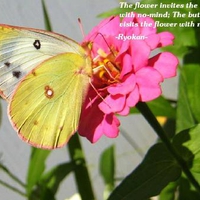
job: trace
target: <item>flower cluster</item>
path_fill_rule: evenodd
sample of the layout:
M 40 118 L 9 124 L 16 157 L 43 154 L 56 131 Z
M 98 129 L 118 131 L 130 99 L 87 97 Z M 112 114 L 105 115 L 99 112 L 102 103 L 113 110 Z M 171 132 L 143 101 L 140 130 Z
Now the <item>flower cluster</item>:
M 135 106 L 140 101 L 144 102 L 153 100 L 162 94 L 160 83 L 164 81 L 165 78 L 169 78 L 175 76 L 178 63 L 177 59 L 171 52 L 164 52 L 155 54 L 155 49 L 173 44 L 174 36 L 168 32 L 157 33 L 156 27 L 142 27 L 141 23 L 145 21 L 154 24 L 153 19 L 148 17 L 139 18 L 136 13 L 134 18 L 124 18 L 121 23 L 119 16 L 109 18 L 104 20 L 89 33 L 84 39 L 82 46 L 85 47 L 91 45 L 89 48 L 91 52 L 89 52 L 93 62 L 93 74 L 92 85 L 89 90 L 82 112 L 79 128 L 79 134 L 88 138 L 91 142 L 95 142 L 103 135 L 112 138 L 117 137 L 120 123 L 116 115 L 125 115 L 129 114 L 130 108 Z M 128 21 L 139 25 L 134 27 L 120 27 L 119 24 L 127 23 Z M 126 38 L 133 38 L 124 40 L 119 37 L 123 35 Z

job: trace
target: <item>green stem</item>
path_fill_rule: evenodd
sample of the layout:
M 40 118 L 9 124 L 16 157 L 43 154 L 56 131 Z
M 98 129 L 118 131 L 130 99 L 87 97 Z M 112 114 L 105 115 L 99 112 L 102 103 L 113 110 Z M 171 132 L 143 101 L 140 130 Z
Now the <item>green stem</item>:
M 49 31 L 52 31 L 52 28 L 48 13 L 46 8 L 44 0 L 42 0 L 42 4 L 44 19 L 45 25 L 45 29 Z
M 195 179 L 188 167 L 186 162 L 183 159 L 178 153 L 175 149 L 173 145 L 171 143 L 167 135 L 149 108 L 146 103 L 140 102 L 136 105 L 137 108 L 149 123 L 155 131 L 159 137 L 166 146 L 169 151 L 173 156 L 176 160 L 191 183 L 196 189 L 200 194 L 200 186 L 196 180 Z
M 78 190 L 82 200 L 93 200 L 95 199 L 91 183 L 88 170 L 86 166 L 87 166 L 83 150 L 82 149 L 80 141 L 77 132 L 70 140 L 67 146 L 69 151 L 70 157 L 75 166 L 74 172 L 75 176 L 76 184 L 78 188 Z
M 12 179 L 24 188 L 26 188 L 26 185 L 14 175 L 4 166 L 1 164 L 0 163 L 0 168 Z
M 8 188 L 13 191 L 17 193 L 22 196 L 27 197 L 27 195 L 16 188 L 6 183 L 1 180 L 0 179 L 0 184 L 7 188 Z
M 126 140 L 136 151 L 141 158 L 145 157 L 144 156 L 144 154 L 141 150 L 138 144 L 137 145 L 137 141 L 136 143 L 123 128 L 120 128 L 120 135 L 121 133 Z

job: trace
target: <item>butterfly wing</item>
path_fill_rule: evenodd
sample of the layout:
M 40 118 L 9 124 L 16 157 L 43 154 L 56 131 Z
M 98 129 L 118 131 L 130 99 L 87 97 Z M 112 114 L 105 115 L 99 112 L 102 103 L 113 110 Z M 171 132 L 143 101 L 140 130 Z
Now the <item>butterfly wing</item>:
M 91 75 L 91 61 L 86 55 L 85 51 L 79 44 L 68 38 L 58 34 L 45 31 L 4 25 L 0 25 L 0 95 L 9 102 L 9 113 L 11 122 L 19 134 L 22 139 L 37 147 L 48 148 L 50 149 L 62 146 L 68 141 L 71 136 L 77 129 L 82 105 L 89 83 L 89 79 Z
M 10 117 L 14 127 L 16 128 L 21 138 L 36 147 L 52 149 L 63 146 L 76 131 L 78 126 L 81 109 L 87 90 L 89 83 L 89 79 L 91 75 L 91 65 L 90 60 L 83 57 L 77 54 L 71 53 L 67 53 L 63 54 L 60 54 L 49 59 L 40 64 L 39 66 L 34 69 L 21 81 L 13 95 L 9 108 Z
M 5 99 L 9 101 L 15 87 L 22 79 L 25 76 L 33 69 L 45 60 L 57 55 L 61 53 L 70 52 L 85 56 L 85 52 L 81 46 L 72 40 L 64 36 L 55 33 L 34 29 L 30 29 L 19 27 L 10 26 L 4 25 L 0 25 L 0 95 Z

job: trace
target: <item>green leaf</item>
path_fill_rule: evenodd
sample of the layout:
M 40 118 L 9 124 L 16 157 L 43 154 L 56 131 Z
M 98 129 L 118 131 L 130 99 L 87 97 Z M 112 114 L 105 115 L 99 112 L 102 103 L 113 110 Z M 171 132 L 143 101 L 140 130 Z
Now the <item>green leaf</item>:
M 182 70 L 182 72 L 184 75 L 188 96 L 188 97 L 190 104 L 192 112 L 195 118 L 199 123 L 200 121 L 200 108 L 199 104 L 200 94 L 200 65 L 191 64 L 189 65 L 185 65 Z
M 189 179 L 181 178 L 179 182 L 180 182 L 179 185 L 179 192 L 178 190 L 179 198 L 181 200 L 199 200 L 200 198 L 200 197 L 197 191 L 196 192 L 194 188 L 193 188 L 188 180 Z
M 32 200 L 39 199 L 37 200 L 42 199 L 53 200 L 55 199 L 55 195 L 61 183 L 66 177 L 68 174 L 74 170 L 74 165 L 71 163 L 64 163 L 57 166 L 56 166 L 44 174 L 42 176 L 38 181 L 36 186 L 34 187 L 34 191 L 32 191 L 30 199 L 34 199 Z
M 115 182 L 114 178 L 115 174 L 115 161 L 114 150 L 115 148 L 113 144 L 112 146 L 111 146 L 104 150 L 100 157 L 100 174 L 102 175 L 105 185 L 106 183 L 106 188 L 104 192 L 106 199 L 112 190 L 113 190 Z
M 124 180 L 114 191 L 110 196 L 108 200 L 128 200 L 132 199 L 137 200 L 142 200 L 159 194 L 164 187 L 171 181 L 176 181 L 180 177 L 181 173 L 181 169 L 179 166 L 162 143 L 158 143 L 151 147 L 141 164 L 126 178 Z
M 98 15 L 97 16 L 97 17 L 102 18 L 107 18 L 107 17 L 119 15 L 121 13 L 124 13 L 125 11 L 123 9 L 122 12 L 120 12 L 121 10 L 118 6 L 117 8 L 112 9 L 108 11 L 102 13 Z
M 175 119 L 176 113 L 175 107 L 174 109 L 168 100 L 167 100 L 162 96 L 161 96 L 156 99 L 147 103 L 147 104 L 155 116 L 166 116 L 164 117 Z
M 178 185 L 178 181 L 174 182 L 172 182 L 167 185 L 162 191 L 159 196 L 159 200 L 174 200 L 175 198 L 176 192 Z
M 68 174 L 74 170 L 74 165 L 71 163 L 64 163 L 55 167 L 46 173 L 42 176 L 39 182 L 39 185 L 42 185 L 49 189 L 54 194 L 56 193 L 58 189 L 60 184 Z
M 199 143 L 200 139 L 200 124 L 197 125 L 190 129 L 185 130 L 181 132 L 176 135 L 173 141 L 173 144 L 176 149 L 182 157 L 183 157 L 187 164 L 187 167 L 189 167 L 192 174 L 197 182 L 196 184 L 199 189 L 200 187 L 200 147 Z M 180 199 L 189 199 L 193 200 L 200 199 L 200 193 L 198 193 L 192 185 L 188 181 L 185 177 L 183 177 L 180 182 L 179 191 L 180 195 Z
M 176 132 L 180 132 L 181 131 L 189 128 L 195 125 L 195 121 L 191 107 L 191 106 L 188 93 L 188 88 L 187 90 L 188 84 L 187 68 L 183 67 L 181 71 L 179 82 L 179 91 L 177 109 L 177 119 Z M 194 70 L 193 73 L 195 73 Z
M 50 189 L 47 188 L 42 185 L 43 186 L 39 186 L 38 184 L 38 186 L 34 188 L 34 190 L 29 197 L 28 200 L 56 200 L 55 197 L 55 196 Z
M 103 178 L 105 183 L 114 186 L 114 182 L 115 166 L 114 149 L 114 145 L 111 146 L 104 150 L 102 154 L 101 153 L 100 162 L 100 172 Z
M 190 129 L 185 130 L 181 132 L 176 135 L 173 141 L 173 144 L 179 153 L 184 159 L 187 163 L 190 168 L 192 173 L 194 174 L 197 179 L 198 177 L 198 181 L 200 184 L 200 147 L 199 143 L 200 139 L 200 124 L 198 124 L 198 125 Z
M 49 155 L 51 151 L 47 150 L 40 149 L 34 148 L 32 148 L 31 156 L 29 162 L 29 166 L 27 174 L 27 194 L 30 195 L 35 185 L 37 184 L 41 177 L 45 169 L 45 163 L 46 159 Z
M 175 107 L 174 109 L 168 100 L 167 100 L 162 96 L 161 96 L 157 98 L 156 99 L 149 102 L 147 102 L 147 104 L 155 116 L 164 116 L 168 118 L 175 119 L 176 113 Z M 139 112 L 136 108 L 132 108 L 134 109 L 131 109 L 131 113 L 139 113 Z

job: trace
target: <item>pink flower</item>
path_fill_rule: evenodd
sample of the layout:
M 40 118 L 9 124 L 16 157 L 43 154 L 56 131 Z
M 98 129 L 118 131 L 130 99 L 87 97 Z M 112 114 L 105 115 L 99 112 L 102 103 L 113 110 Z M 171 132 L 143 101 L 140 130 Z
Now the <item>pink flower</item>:
M 103 135 L 112 138 L 118 137 L 120 123 L 115 114 L 122 115 L 128 115 L 131 107 L 133 107 L 140 101 L 146 102 L 154 99 L 161 95 L 162 91 L 161 90 L 160 83 L 164 81 L 165 78 L 169 78 L 175 76 L 178 63 L 177 59 L 171 52 L 163 52 L 153 56 L 151 56 L 152 51 L 158 48 L 173 44 L 174 37 L 171 33 L 167 32 L 156 33 L 156 28 L 154 28 L 154 20 L 148 17 L 144 18 L 139 18 L 135 12 L 135 18 L 124 18 L 120 23 L 120 19 L 118 16 L 109 18 L 104 20 L 89 33 L 85 38 L 82 44 L 83 47 L 88 48 L 88 44 L 92 46 L 89 52 L 93 62 L 93 71 L 92 86 L 90 88 L 82 111 L 79 128 L 79 134 L 88 138 L 91 142 L 95 142 Z M 152 27 L 141 27 L 144 21 L 152 23 Z M 135 27 L 123 27 L 127 23 L 134 23 Z

